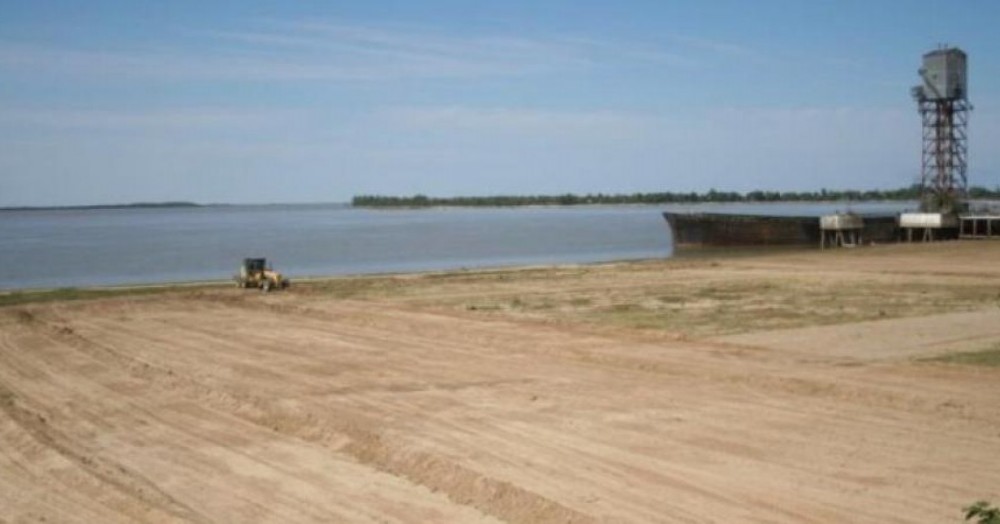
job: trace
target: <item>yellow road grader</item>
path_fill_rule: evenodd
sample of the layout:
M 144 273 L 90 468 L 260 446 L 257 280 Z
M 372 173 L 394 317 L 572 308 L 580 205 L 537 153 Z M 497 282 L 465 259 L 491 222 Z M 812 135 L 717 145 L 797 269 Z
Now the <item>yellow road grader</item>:
M 265 258 L 245 258 L 238 274 L 234 276 L 238 288 L 257 288 L 265 292 L 275 289 L 283 289 L 289 287 L 290 281 L 279 272 L 276 271 L 268 265 Z

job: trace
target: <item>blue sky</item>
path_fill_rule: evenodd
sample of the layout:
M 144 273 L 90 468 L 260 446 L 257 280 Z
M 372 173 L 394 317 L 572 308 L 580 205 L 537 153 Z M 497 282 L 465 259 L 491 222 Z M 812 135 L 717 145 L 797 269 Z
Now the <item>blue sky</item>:
M 244 203 L 345 201 L 357 194 L 475 195 L 707 190 L 889 188 L 911 184 L 919 174 L 920 127 L 908 87 L 917 83 L 921 54 L 944 42 L 962 47 L 970 56 L 970 184 L 1000 186 L 1000 31 L 1000 3 L 992 1 L 684 2 L 607 1 L 403 2 L 174 1 L 0 2 L 0 206 L 82 204 L 176 200 Z

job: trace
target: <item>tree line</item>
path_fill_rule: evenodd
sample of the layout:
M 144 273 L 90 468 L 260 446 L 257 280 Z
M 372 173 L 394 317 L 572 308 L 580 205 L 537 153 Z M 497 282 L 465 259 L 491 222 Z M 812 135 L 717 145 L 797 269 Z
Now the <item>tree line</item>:
M 795 202 L 852 201 L 885 201 L 918 200 L 921 195 L 921 188 L 918 184 L 898 189 L 880 190 L 828 190 L 791 192 L 765 191 L 758 190 L 746 192 L 719 191 L 712 189 L 706 192 L 664 192 L 621 194 L 577 194 L 517 196 L 511 195 L 484 196 L 434 197 L 420 194 L 409 196 L 360 195 L 352 198 L 352 205 L 356 207 L 437 207 L 444 206 L 467 207 L 548 206 L 560 206 L 602 204 L 664 204 L 719 203 Z M 1000 199 L 1000 187 L 993 189 L 977 186 L 969 187 L 969 197 L 975 199 Z

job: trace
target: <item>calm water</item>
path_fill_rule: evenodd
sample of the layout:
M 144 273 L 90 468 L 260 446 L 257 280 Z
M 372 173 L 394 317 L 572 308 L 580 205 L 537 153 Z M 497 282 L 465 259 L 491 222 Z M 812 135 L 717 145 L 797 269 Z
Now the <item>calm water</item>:
M 370 210 L 328 205 L 206 207 L 202 208 L 0 212 L 0 289 L 147 283 L 230 278 L 244 256 L 265 256 L 290 277 L 410 271 L 534 264 L 574 263 L 666 257 L 672 254 L 671 238 L 661 212 L 667 209 L 795 214 L 816 214 L 845 209 L 835 204 L 784 204 L 776 205 L 616 206 L 557 208 L 455 208 L 420 210 Z M 906 206 L 899 204 L 852 205 L 854 211 L 893 211 Z

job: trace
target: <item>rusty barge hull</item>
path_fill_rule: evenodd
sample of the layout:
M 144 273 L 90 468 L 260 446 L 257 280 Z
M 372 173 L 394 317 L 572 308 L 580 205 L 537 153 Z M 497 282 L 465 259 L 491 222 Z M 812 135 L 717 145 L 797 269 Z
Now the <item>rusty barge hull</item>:
M 663 212 L 664 216 L 671 230 L 676 248 L 696 247 L 759 246 L 781 246 L 808 245 L 819 246 L 821 235 L 819 216 L 786 216 L 714 213 L 685 213 Z M 896 215 L 863 215 L 864 225 L 861 234 L 864 242 L 886 242 L 898 239 L 899 233 Z

